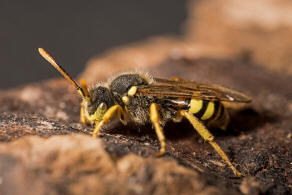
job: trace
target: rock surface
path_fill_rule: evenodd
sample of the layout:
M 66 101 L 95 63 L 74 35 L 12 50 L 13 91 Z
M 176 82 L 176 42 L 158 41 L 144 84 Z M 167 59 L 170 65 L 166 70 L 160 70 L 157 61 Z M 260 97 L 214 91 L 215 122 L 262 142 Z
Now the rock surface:
M 103 149 L 102 141 L 99 139 L 94 139 L 89 136 L 76 134 L 65 136 L 54 136 L 48 139 L 36 137 L 27 137 L 8 144 L 4 144 L 0 145 L 0 153 L 1 186 L 0 190 L 1 194 L 103 194 L 188 194 L 191 192 L 199 192 L 202 194 L 209 194 L 214 193 L 223 194 L 221 190 L 206 185 L 206 181 L 201 178 L 198 173 L 187 169 L 177 164 L 174 160 L 143 158 L 136 155 L 130 154 L 118 159 L 114 158 Z
M 257 185 L 244 179 L 236 178 L 207 143 L 203 143 L 201 139 L 187 122 L 179 124 L 168 124 L 165 129 L 167 141 L 167 153 L 161 160 L 154 157 L 159 148 L 159 143 L 151 127 L 114 127 L 110 126 L 102 131 L 100 138 L 94 139 L 90 137 L 91 128 L 78 123 L 79 115 L 79 97 L 67 82 L 59 79 L 28 85 L 11 90 L 0 92 L 0 124 L 1 130 L 0 138 L 3 142 L 0 146 L 0 161 L 2 193 L 7 194 L 18 194 L 23 191 L 29 194 L 79 194 L 99 192 L 103 194 L 179 194 L 191 194 L 196 191 L 204 194 L 223 193 L 236 193 L 257 192 L 261 193 L 280 194 L 291 193 L 291 186 L 292 174 L 291 170 L 292 156 L 291 124 L 292 116 L 292 87 L 286 84 L 292 82 L 291 76 L 271 72 L 255 65 L 245 63 L 226 60 L 200 58 L 194 59 L 180 58 L 182 59 L 170 59 L 148 70 L 164 77 L 169 77 L 175 75 L 190 79 L 217 83 L 246 92 L 253 97 L 253 102 L 249 105 L 238 110 L 232 111 L 232 122 L 227 132 L 213 129 L 216 139 L 240 171 L 246 176 L 252 177 Z M 72 133 L 84 135 L 71 135 Z M 27 135 L 38 135 L 33 137 Z

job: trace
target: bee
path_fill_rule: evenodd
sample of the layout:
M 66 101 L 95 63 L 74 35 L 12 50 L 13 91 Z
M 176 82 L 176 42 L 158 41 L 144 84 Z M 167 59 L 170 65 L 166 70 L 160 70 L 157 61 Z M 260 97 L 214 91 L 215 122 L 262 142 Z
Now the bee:
M 163 131 L 164 124 L 169 121 L 180 122 L 184 117 L 189 121 L 204 140 L 208 142 L 231 169 L 236 176 L 241 176 L 241 173 L 234 167 L 225 153 L 215 141 L 213 136 L 206 127 L 218 127 L 224 130 L 226 129 L 230 119 L 227 111 L 223 103 L 225 102 L 232 103 L 247 103 L 251 101 L 251 98 L 240 92 L 216 85 L 199 83 L 176 78 L 170 80 L 152 77 L 147 74 L 139 73 L 124 73 L 112 79 L 106 84 L 103 85 L 99 84 L 89 89 L 83 80 L 79 86 L 62 67 L 58 65 L 52 57 L 43 49 L 39 47 L 39 53 L 59 71 L 76 89 L 82 98 L 80 113 L 80 122 L 84 124 L 93 124 L 94 128 L 92 136 L 96 137 L 104 125 L 116 116 L 125 126 L 129 120 L 139 125 L 144 125 L 148 123 L 152 123 L 160 143 L 160 151 L 155 155 L 160 156 L 165 153 L 165 137 Z

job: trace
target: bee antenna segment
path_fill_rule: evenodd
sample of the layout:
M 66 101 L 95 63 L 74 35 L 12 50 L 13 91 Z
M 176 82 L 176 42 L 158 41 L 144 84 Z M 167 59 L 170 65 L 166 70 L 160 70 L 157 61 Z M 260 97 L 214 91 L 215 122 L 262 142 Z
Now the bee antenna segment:
M 86 93 L 83 88 L 79 86 L 76 82 L 62 67 L 57 64 L 53 57 L 49 54 L 42 48 L 38 48 L 38 50 L 41 56 L 44 58 L 53 66 L 61 73 L 63 77 L 71 83 L 76 89 L 81 96 L 87 100 L 90 100 L 87 90 Z

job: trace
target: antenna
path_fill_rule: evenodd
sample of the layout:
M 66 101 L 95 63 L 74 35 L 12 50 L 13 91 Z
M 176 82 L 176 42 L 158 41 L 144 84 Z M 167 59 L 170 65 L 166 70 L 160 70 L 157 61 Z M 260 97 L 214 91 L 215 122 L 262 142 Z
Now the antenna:
M 38 48 L 38 50 L 41 56 L 44 58 L 51 64 L 62 74 L 64 78 L 70 82 L 76 89 L 81 96 L 85 99 L 90 102 L 90 97 L 89 97 L 87 89 L 84 89 L 78 85 L 74 79 L 72 79 L 72 78 L 62 67 L 57 64 L 53 57 L 49 54 L 42 48 Z

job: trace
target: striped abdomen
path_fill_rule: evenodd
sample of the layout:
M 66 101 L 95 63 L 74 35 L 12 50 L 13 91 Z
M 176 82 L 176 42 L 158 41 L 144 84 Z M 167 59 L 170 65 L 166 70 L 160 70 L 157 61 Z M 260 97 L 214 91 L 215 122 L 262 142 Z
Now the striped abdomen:
M 229 122 L 229 116 L 223 104 L 218 101 L 212 101 L 195 99 L 191 99 L 189 106 L 189 112 L 190 112 L 199 119 L 204 122 L 207 126 L 211 126 L 218 127 L 225 130 L 226 129 Z

